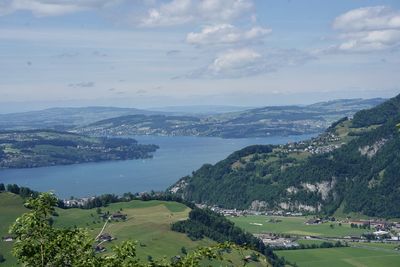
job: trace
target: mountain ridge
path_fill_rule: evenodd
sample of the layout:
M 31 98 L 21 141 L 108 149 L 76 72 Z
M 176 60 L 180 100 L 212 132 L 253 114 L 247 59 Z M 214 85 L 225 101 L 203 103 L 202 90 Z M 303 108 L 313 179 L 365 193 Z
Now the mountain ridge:
M 374 99 L 356 99 L 338 100 L 330 102 L 316 103 L 312 105 L 304 106 L 273 106 L 257 108 L 238 112 L 231 112 L 206 116 L 180 115 L 182 116 L 161 114 L 151 115 L 144 115 L 138 114 L 106 119 L 81 127 L 75 129 L 76 132 L 92 135 L 160 135 L 183 136 L 198 136 L 230 138 L 262 137 L 296 135 L 320 133 L 333 122 L 342 117 L 347 116 L 351 116 L 357 111 L 363 108 L 375 106 L 384 100 L 376 98 Z

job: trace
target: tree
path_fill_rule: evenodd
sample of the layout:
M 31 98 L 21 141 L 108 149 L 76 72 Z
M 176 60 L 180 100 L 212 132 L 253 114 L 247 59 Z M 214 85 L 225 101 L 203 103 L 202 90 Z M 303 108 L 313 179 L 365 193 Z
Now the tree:
M 92 240 L 87 232 L 81 229 L 74 228 L 70 229 L 56 229 L 51 226 L 50 221 L 55 207 L 57 203 L 57 199 L 50 193 L 43 193 L 37 198 L 28 200 L 26 205 L 32 211 L 22 215 L 14 224 L 9 231 L 16 237 L 16 241 L 14 245 L 13 252 L 19 261 L 28 266 L 82 266 L 85 262 L 89 265 L 94 264 L 95 259 L 92 244 Z
M 4 192 L 5 190 L 5 185 L 2 183 L 0 183 L 0 192 Z
M 54 228 L 50 222 L 58 201 L 52 193 L 42 193 L 36 198 L 32 198 L 27 201 L 26 205 L 31 211 L 24 214 L 10 227 L 10 233 L 15 236 L 16 241 L 13 248 L 13 253 L 19 261 L 25 266 L 63 266 L 67 267 L 72 266 L 83 267 L 90 266 L 119 267 L 190 267 L 199 266 L 200 262 L 205 259 L 213 260 L 211 259 L 223 260 L 222 253 L 228 250 L 240 248 L 230 243 L 224 243 L 209 247 L 203 247 L 189 253 L 183 257 L 176 261 L 172 262 L 165 260 L 159 261 L 141 262 L 136 254 L 136 241 L 125 241 L 121 245 L 113 247 L 113 254 L 106 256 L 96 256 L 94 249 L 95 240 L 91 237 L 85 229 L 77 228 L 66 229 Z
M 15 184 L 8 184 L 6 187 L 8 192 L 14 193 L 15 194 L 19 194 L 20 190 L 19 186 Z
M 181 247 L 181 250 L 182 254 L 186 255 L 188 253 L 186 247 L 182 246 L 184 247 Z

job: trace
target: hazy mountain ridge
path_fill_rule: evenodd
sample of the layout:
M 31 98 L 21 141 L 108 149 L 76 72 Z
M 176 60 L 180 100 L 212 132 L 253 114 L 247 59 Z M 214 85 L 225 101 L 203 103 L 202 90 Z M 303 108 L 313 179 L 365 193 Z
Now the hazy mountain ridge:
M 142 114 L 152 115 L 155 114 L 159 114 L 162 112 L 156 112 L 132 108 L 100 107 L 92 106 L 94 107 L 70 108 L 53 108 L 42 110 L 18 113 L 0 114 L 0 130 L 17 130 L 40 129 L 51 129 L 64 130 L 79 126 L 81 126 L 105 119 L 127 115 Z
M 400 135 L 396 125 L 400 120 L 400 95 L 374 108 L 356 113 L 353 120 L 342 119 L 332 128 L 317 138 L 308 141 L 279 146 L 253 146 L 234 153 L 224 160 L 214 165 L 205 165 L 190 176 L 179 180 L 171 189 L 189 200 L 200 203 L 215 204 L 230 208 L 239 208 L 294 210 L 300 210 L 312 212 L 322 212 L 331 214 L 339 208 L 347 212 L 360 212 L 370 216 L 393 217 L 400 217 L 400 181 L 399 177 L 400 161 Z
M 351 116 L 357 111 L 366 107 L 372 107 L 384 101 L 384 99 L 349 99 L 318 103 L 306 106 L 274 106 L 251 109 L 246 111 L 225 113 L 206 116 L 198 116 L 192 115 L 180 116 L 158 115 L 131 115 L 103 120 L 86 126 L 77 128 L 76 132 L 92 135 L 124 136 L 133 135 L 161 135 L 184 136 L 207 136 L 229 138 L 257 137 L 294 135 L 319 133 L 328 127 L 331 123 L 344 116 Z
M 198 106 L 187 113 L 188 107 L 170 107 L 169 112 L 147 110 L 131 108 L 102 107 L 64 108 L 53 108 L 44 110 L 20 113 L 0 114 L 0 130 L 19 130 L 44 129 L 65 130 L 93 135 L 168 135 L 230 137 L 262 137 L 272 135 L 290 135 L 316 133 L 323 131 L 330 123 L 343 116 L 350 116 L 362 108 L 371 107 L 382 102 L 384 99 L 345 99 L 318 103 L 306 106 L 275 106 L 250 109 L 244 111 L 226 112 L 222 111 L 236 108 L 223 106 L 209 107 L 209 115 L 205 114 L 204 106 Z

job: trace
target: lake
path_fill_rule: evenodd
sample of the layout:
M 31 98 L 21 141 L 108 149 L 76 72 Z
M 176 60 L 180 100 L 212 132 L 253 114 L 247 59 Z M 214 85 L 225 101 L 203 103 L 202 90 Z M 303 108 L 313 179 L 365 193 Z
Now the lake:
M 155 152 L 153 159 L 102 162 L 98 163 L 90 163 L 60 166 L 45 167 L 29 169 L 9 169 L 0 171 L 0 183 L 9 184 L 13 183 L 40 191 L 53 191 L 61 198 L 69 198 L 70 196 L 81 197 L 110 193 L 121 194 L 125 192 L 141 192 L 153 190 L 164 190 L 182 177 L 201 167 L 205 163 L 213 164 L 225 158 L 231 153 L 246 146 L 256 144 L 282 144 L 291 141 L 298 141 L 308 139 L 314 135 L 302 135 L 298 136 L 257 138 L 227 139 L 208 137 L 184 137 L 134 136 L 142 144 L 157 144 L 161 148 Z

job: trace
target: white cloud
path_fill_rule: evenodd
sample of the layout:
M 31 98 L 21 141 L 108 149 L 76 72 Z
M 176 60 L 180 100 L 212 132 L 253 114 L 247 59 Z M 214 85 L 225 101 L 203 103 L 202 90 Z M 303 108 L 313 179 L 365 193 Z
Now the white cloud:
M 142 18 L 139 24 L 146 27 L 166 26 L 181 25 L 190 22 L 198 21 L 205 22 L 229 22 L 249 12 L 253 7 L 253 2 L 250 0 L 201 0 L 203 1 L 195 0 L 173 0 L 163 4 L 158 7 L 149 9 L 146 16 Z
M 326 51 L 329 52 L 366 52 L 383 50 L 396 48 L 400 46 L 400 11 L 383 6 L 375 6 L 373 7 L 365 7 L 352 10 L 337 17 L 333 23 L 333 28 L 341 32 L 338 37 L 343 41 L 340 44 L 333 46 Z
M 53 0 L 4 0 L 0 5 L 0 15 L 4 15 L 12 13 L 18 11 L 30 11 L 34 15 L 38 17 L 49 16 L 54 16 L 63 15 L 67 14 L 86 10 L 91 9 L 102 8 L 113 5 L 121 1 L 117 0 Z
M 250 48 L 242 48 L 238 49 L 230 49 L 216 56 L 216 58 L 207 66 L 191 73 L 184 78 L 211 78 L 215 79 L 232 78 L 239 78 L 256 75 L 276 71 L 280 68 L 284 67 L 300 65 L 315 58 L 310 55 L 297 50 L 276 50 L 263 53 Z
M 365 7 L 351 10 L 339 16 L 334 20 L 333 27 L 338 30 L 347 31 L 364 31 L 377 30 L 396 29 L 400 29 L 400 12 L 385 6 L 376 6 L 372 7 Z
M 259 40 L 261 39 L 271 32 L 271 29 L 259 27 L 254 27 L 246 31 L 241 30 L 230 24 L 217 24 L 219 25 L 208 26 L 204 27 L 199 33 L 192 32 L 187 35 L 186 41 L 191 44 L 197 45 L 220 44 L 231 44 Z
M 213 62 L 208 68 L 211 72 L 218 73 L 232 70 L 233 69 L 241 69 L 253 64 L 258 61 L 261 57 L 261 55 L 255 51 L 250 49 L 240 49 L 236 50 L 230 50 L 219 55 L 217 57 Z

